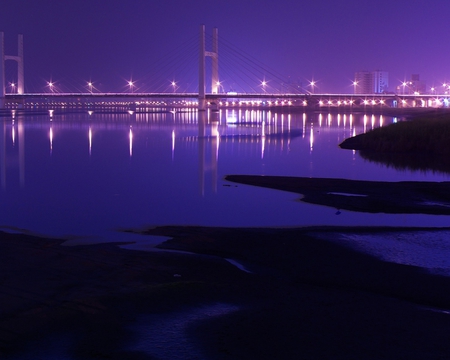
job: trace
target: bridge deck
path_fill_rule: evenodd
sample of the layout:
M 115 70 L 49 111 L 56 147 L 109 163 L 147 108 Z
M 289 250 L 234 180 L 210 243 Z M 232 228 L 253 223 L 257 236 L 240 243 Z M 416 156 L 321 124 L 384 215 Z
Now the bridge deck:
M 448 95 L 416 94 L 328 94 L 250 93 L 223 93 L 213 94 L 205 94 L 209 106 L 219 107 L 226 106 L 259 106 L 263 105 L 274 106 L 282 106 L 286 105 L 297 106 L 320 107 L 360 106 L 413 107 L 448 107 L 450 102 Z M 108 106 L 183 106 L 194 107 L 198 106 L 198 93 L 193 93 L 35 93 L 31 94 L 6 94 L 4 99 L 7 106 L 19 105 L 24 106 L 40 105 L 69 106 L 82 106 L 89 104 Z

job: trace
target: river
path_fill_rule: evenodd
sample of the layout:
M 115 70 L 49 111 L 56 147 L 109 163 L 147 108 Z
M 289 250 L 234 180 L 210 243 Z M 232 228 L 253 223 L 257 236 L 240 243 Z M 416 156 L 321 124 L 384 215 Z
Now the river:
M 421 226 L 448 226 L 447 216 L 369 214 L 343 211 L 300 202 L 297 194 L 228 183 L 223 176 L 230 174 L 249 174 L 339 178 L 388 181 L 414 180 L 421 181 L 449 181 L 450 175 L 428 171 L 400 170 L 364 160 L 357 152 L 339 149 L 338 145 L 346 138 L 402 119 L 388 116 L 356 113 L 351 114 L 305 113 L 285 114 L 259 110 L 222 110 L 218 113 L 198 113 L 194 111 L 152 111 L 144 113 L 122 113 L 55 110 L 51 113 L 20 113 L 2 118 L 1 153 L 0 225 L 5 229 L 23 231 L 51 236 L 65 236 L 89 242 L 109 241 L 124 238 L 118 229 L 165 225 L 248 226 L 364 225 Z

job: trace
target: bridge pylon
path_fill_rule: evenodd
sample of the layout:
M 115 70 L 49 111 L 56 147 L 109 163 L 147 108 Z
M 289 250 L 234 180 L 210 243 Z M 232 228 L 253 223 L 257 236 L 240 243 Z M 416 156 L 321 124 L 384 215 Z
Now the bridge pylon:
M 206 91 L 205 78 L 205 58 L 208 56 L 212 58 L 212 80 L 211 89 L 213 94 L 218 94 L 220 85 L 219 80 L 218 55 L 218 29 L 216 28 L 213 29 L 212 45 L 212 51 L 205 51 L 205 25 L 200 25 L 200 40 L 199 67 L 199 94 L 198 98 L 199 106 L 199 110 L 205 110 L 206 104 L 205 95 Z
M 6 92 L 5 75 L 5 60 L 11 60 L 16 61 L 18 65 L 17 84 L 17 94 L 24 94 L 24 63 L 23 40 L 23 35 L 21 34 L 18 35 L 18 56 L 5 55 L 4 46 L 4 33 L 0 31 L 0 107 L 4 107 L 4 101 Z

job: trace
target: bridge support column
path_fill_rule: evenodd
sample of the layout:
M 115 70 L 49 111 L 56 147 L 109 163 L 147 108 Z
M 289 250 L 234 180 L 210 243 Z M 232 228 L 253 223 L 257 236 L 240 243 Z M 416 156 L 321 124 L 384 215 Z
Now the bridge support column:
M 212 93 L 216 95 L 219 91 L 219 87 L 218 60 L 218 29 L 214 27 L 213 31 L 212 46 L 212 51 L 207 54 L 212 57 Z
M 4 48 L 4 34 L 2 31 L 0 34 L 0 95 L 0 99 L 3 99 L 3 103 L 2 108 L 4 105 L 4 101 L 6 92 L 5 75 L 5 60 L 12 60 L 17 62 L 17 67 L 18 71 L 17 78 L 17 94 L 24 94 L 24 64 L 23 39 L 23 35 L 21 34 L 18 35 L 18 56 L 13 56 L 5 55 Z
M 23 34 L 19 34 L 18 37 L 18 54 L 17 58 L 18 66 L 18 81 L 17 88 L 18 94 L 24 94 L 24 62 L 23 41 Z
M 200 29 L 200 44 L 199 49 L 200 47 L 199 60 L 199 80 L 198 101 L 198 111 L 204 111 L 206 107 L 205 90 L 205 26 L 201 24 Z
M 23 35 L 19 33 L 18 38 L 18 55 L 16 56 L 12 56 L 4 55 L 4 57 L 3 64 L 5 60 L 12 60 L 17 62 L 18 75 L 17 80 L 17 93 L 19 94 L 23 94 L 24 92 L 24 71 L 23 50 Z M 3 85 L 5 88 L 5 84 L 3 80 Z
M 205 57 L 208 56 L 212 58 L 212 81 L 211 92 L 217 95 L 219 87 L 218 62 L 218 29 L 216 28 L 213 29 L 213 38 L 212 51 L 205 51 L 205 26 L 201 24 L 200 29 L 200 39 L 199 66 L 199 94 L 198 98 L 199 106 L 199 110 L 205 110 L 206 106 L 206 100 L 205 95 L 206 91 L 205 78 Z
M 5 71 L 4 66 L 5 62 L 4 47 L 4 33 L 0 31 L 0 108 L 3 108 L 5 105 Z

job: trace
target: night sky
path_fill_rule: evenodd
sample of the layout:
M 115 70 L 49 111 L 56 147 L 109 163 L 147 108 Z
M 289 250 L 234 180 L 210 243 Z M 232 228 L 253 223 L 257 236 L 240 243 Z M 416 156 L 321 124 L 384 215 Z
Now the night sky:
M 173 80 L 177 82 L 176 91 L 196 91 L 199 25 L 205 25 L 209 37 L 214 26 L 219 29 L 220 77 L 224 90 L 257 91 L 263 78 L 268 82 L 268 91 L 282 88 L 284 82 L 306 87 L 311 78 L 318 82 L 316 92 L 350 93 L 355 72 L 362 70 L 383 70 L 389 72 L 390 88 L 393 92 L 399 83 L 418 73 L 430 88 L 450 80 L 450 47 L 449 43 L 450 3 L 446 0 L 373 0 L 315 0 L 311 1 L 291 0 L 266 1 L 256 0 L 127 0 L 8 0 L 1 3 L 0 30 L 5 33 L 5 55 L 15 55 L 17 50 L 17 33 L 24 33 L 25 71 L 25 92 L 45 92 L 47 80 L 55 81 L 58 91 L 87 91 L 87 83 L 90 79 L 99 91 L 128 91 L 127 80 L 135 80 L 135 91 L 173 91 L 169 83 Z M 8 61 L 6 81 L 15 81 L 14 62 Z

